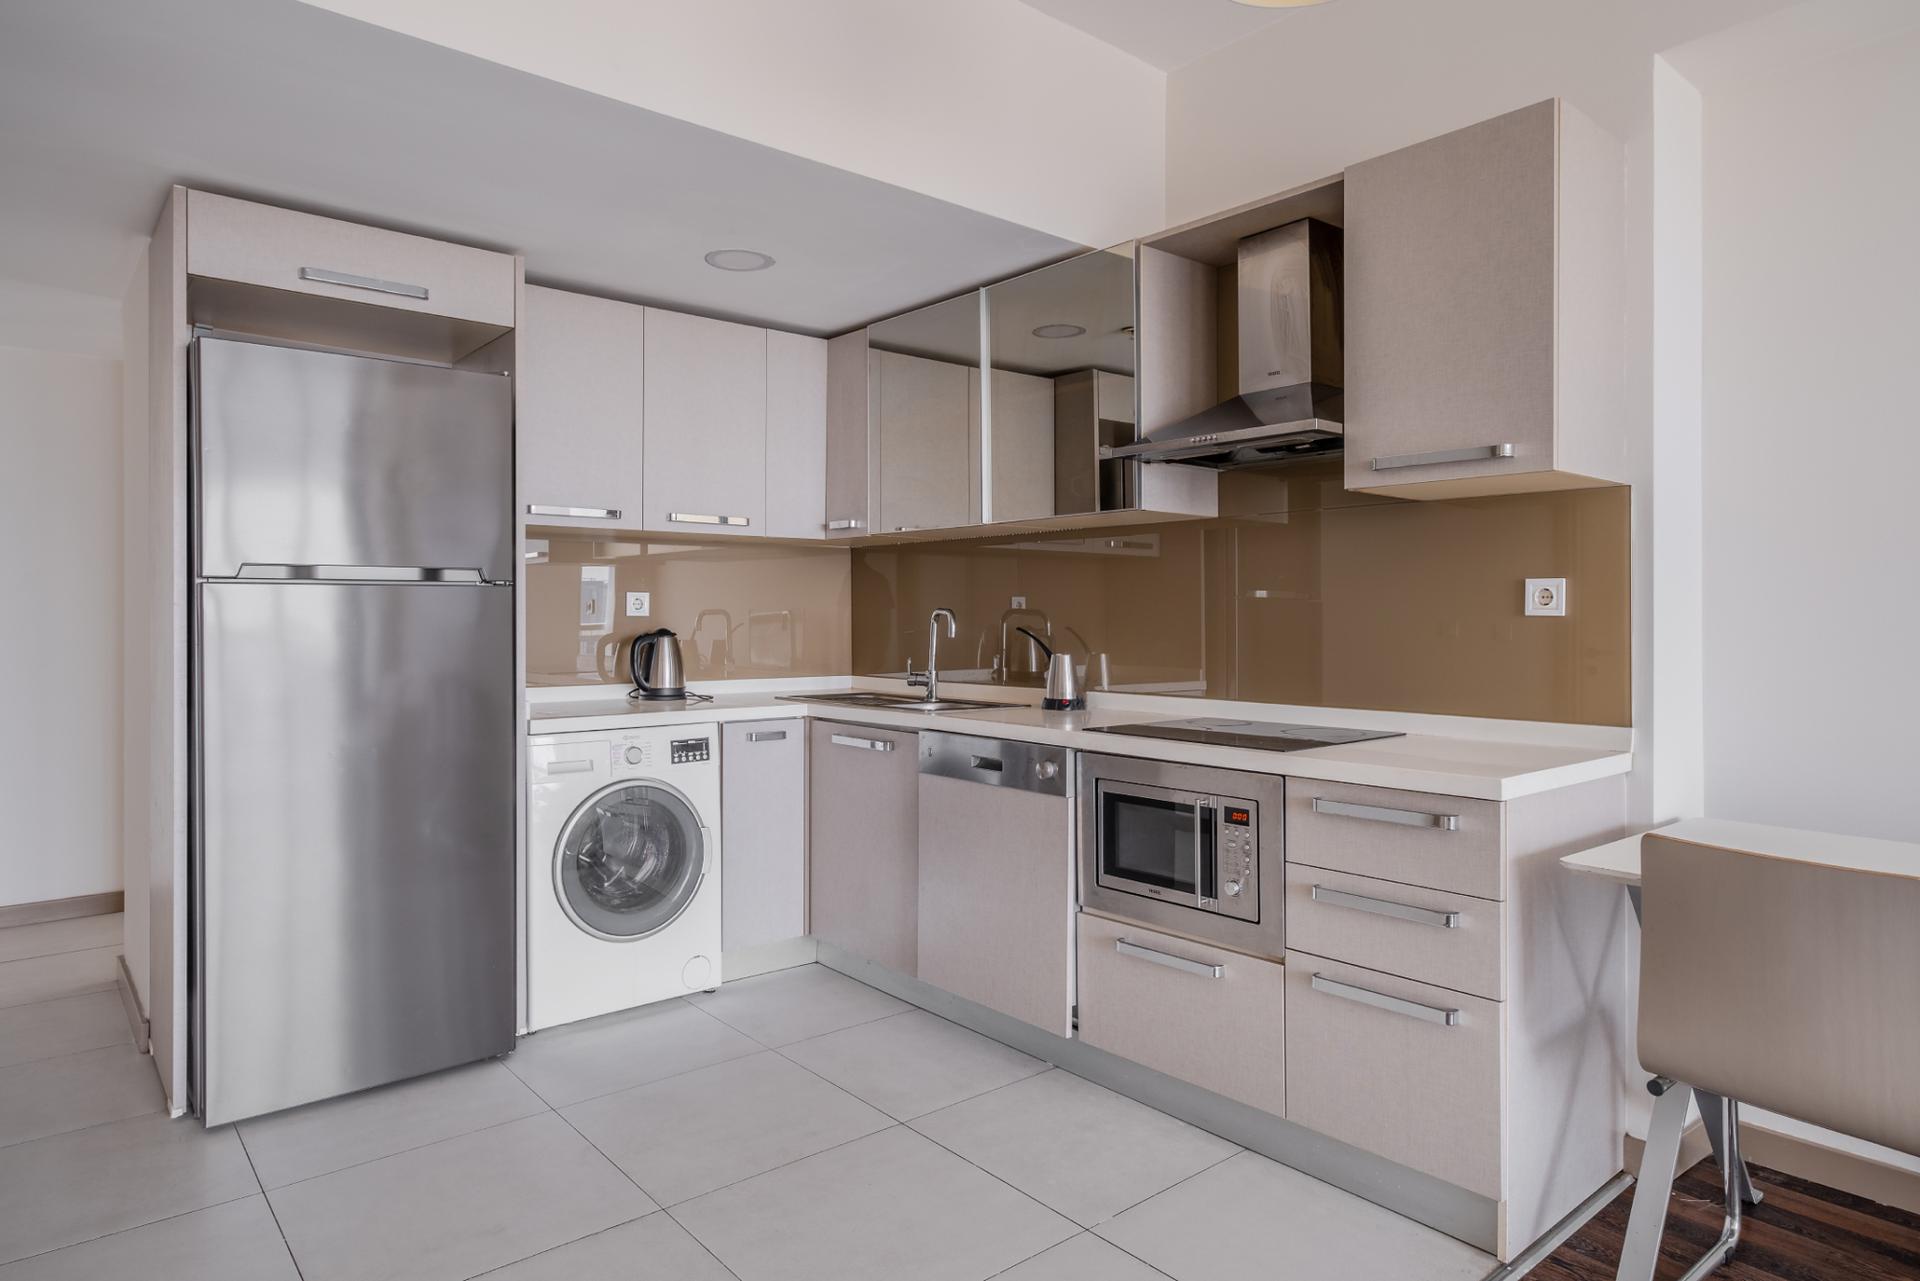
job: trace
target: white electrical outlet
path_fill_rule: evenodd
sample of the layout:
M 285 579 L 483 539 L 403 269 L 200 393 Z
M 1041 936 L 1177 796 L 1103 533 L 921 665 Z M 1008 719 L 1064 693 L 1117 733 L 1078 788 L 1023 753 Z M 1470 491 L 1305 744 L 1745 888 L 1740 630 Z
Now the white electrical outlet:
M 625 612 L 628 617 L 647 617 L 650 612 L 650 593 L 642 591 L 628 591 L 626 595 L 626 605 Z
M 1566 616 L 1567 580 L 1563 578 L 1530 578 L 1525 581 L 1524 613 L 1528 616 Z
M 1011 597 L 1011 608 L 1017 610 L 1027 609 L 1027 597 L 1023 595 L 1016 595 Z

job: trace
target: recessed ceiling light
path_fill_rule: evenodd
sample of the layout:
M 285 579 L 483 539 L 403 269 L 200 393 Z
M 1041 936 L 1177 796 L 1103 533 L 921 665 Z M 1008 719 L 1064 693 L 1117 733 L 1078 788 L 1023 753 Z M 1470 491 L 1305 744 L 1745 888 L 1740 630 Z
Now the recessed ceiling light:
M 704 260 L 708 265 L 721 270 L 736 272 L 749 272 L 763 270 L 774 265 L 775 261 L 770 255 L 749 249 L 727 248 L 712 251 L 704 255 Z
M 1087 330 L 1081 326 L 1063 323 L 1050 323 L 1036 327 L 1031 331 L 1034 336 L 1045 339 L 1063 339 L 1075 337 L 1085 334 Z

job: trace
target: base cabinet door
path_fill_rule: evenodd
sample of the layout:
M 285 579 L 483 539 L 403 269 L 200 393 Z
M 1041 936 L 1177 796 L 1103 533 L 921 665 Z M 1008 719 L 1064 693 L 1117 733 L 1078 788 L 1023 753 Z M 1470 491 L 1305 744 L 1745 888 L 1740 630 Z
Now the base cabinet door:
M 726 724 L 722 733 L 723 949 L 730 951 L 802 937 L 807 933 L 806 827 L 806 743 L 801 719 Z
M 1288 1118 L 1303 1126 L 1491 1198 L 1501 1199 L 1503 1004 L 1303 953 L 1290 952 L 1286 963 Z
M 840 722 L 812 721 L 809 727 L 809 789 L 810 911 L 812 932 L 818 939 L 908 975 L 917 973 L 918 855 L 917 733 Z
M 938 987 L 1062 1037 L 1071 1036 L 1074 878 L 1069 799 L 929 775 L 919 777 L 919 864 L 918 977 Z
M 1285 966 L 1082 912 L 1078 919 L 1079 1040 L 1275 1115 L 1287 1115 Z

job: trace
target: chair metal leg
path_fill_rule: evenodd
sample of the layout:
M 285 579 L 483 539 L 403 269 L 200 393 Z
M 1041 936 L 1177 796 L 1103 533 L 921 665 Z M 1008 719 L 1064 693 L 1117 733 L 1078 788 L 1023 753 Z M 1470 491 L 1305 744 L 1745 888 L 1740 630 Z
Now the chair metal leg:
M 1730 1168 L 1736 1170 L 1741 1200 L 1748 1206 L 1755 1206 L 1761 1203 L 1763 1195 L 1753 1184 L 1745 1162 L 1736 1156 L 1731 1158 L 1726 1149 L 1723 1120 L 1724 1116 L 1723 1102 L 1720 1096 L 1696 1089 L 1696 1096 L 1714 1159 L 1723 1172 Z
M 1653 1281 L 1675 1176 L 1678 1154 L 1694 1089 L 1690 1085 L 1658 1079 L 1649 1088 L 1661 1087 L 1652 1117 L 1616 1281 Z M 1725 1189 L 1726 1215 L 1719 1240 L 1679 1281 L 1698 1281 L 1732 1256 L 1741 1230 L 1742 1201 L 1740 1180 L 1745 1168 L 1740 1158 L 1737 1101 L 1717 1098 L 1725 1147 L 1721 1166 Z

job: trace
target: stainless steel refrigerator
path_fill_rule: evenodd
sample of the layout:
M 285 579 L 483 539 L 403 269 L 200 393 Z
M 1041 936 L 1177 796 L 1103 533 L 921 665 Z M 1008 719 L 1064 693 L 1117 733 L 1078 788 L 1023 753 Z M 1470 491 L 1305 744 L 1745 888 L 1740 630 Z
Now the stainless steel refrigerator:
M 513 430 L 509 380 L 501 375 L 202 335 L 191 345 L 193 557 L 192 669 L 191 1070 L 195 1111 L 212 1126 L 502 1053 L 513 1047 L 515 1016 L 515 762 Z

